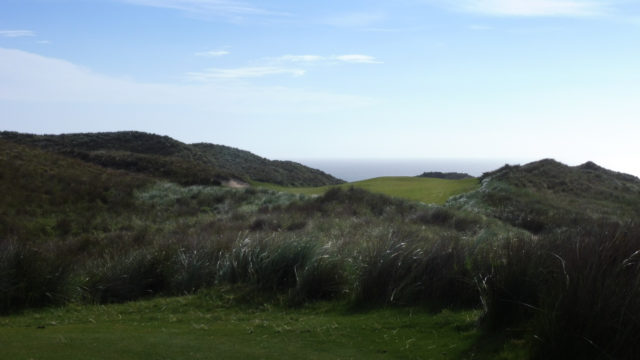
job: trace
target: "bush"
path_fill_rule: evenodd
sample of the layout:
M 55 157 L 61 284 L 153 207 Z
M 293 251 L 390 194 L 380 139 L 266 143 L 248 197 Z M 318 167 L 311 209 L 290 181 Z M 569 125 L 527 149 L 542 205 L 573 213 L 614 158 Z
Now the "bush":
M 418 241 L 405 234 L 404 236 L 391 233 L 388 237 L 375 239 L 368 245 L 362 256 L 362 269 L 360 270 L 355 300 L 356 304 L 399 304 L 422 305 L 437 310 L 444 308 L 462 306 L 473 306 L 479 302 L 471 271 L 466 265 L 469 246 L 453 238 L 443 238 L 439 240 L 425 239 Z
M 310 259 L 303 269 L 296 271 L 296 286 L 290 295 L 290 301 L 294 304 L 301 304 L 308 301 L 323 300 L 327 300 L 336 298 L 347 293 L 350 284 L 344 259 L 337 252 L 336 247 L 329 243 L 314 252 L 314 257 Z
M 297 271 L 304 268 L 313 255 L 313 246 L 308 242 L 295 239 L 285 239 L 273 237 L 269 238 L 260 238 L 252 239 L 247 237 L 236 243 L 233 249 L 225 258 L 221 259 L 219 273 L 222 280 L 232 283 L 244 282 L 252 284 L 259 290 L 276 292 L 293 288 L 297 282 Z
M 552 250 L 557 251 L 545 258 L 548 271 L 543 279 L 547 284 L 541 287 L 541 310 L 534 322 L 536 334 L 542 341 L 536 344 L 534 355 L 539 359 L 576 357 L 586 359 L 640 359 L 640 343 L 637 338 L 640 331 L 640 227 L 605 227 L 592 229 L 578 237 L 558 236 L 551 240 Z
M 484 312 L 481 318 L 481 323 L 485 329 L 490 331 L 501 330 L 518 325 L 532 317 L 538 305 L 539 296 L 537 278 L 539 269 L 532 260 L 537 256 L 539 251 L 534 240 L 529 237 L 524 238 L 517 237 L 492 239 L 493 246 L 485 244 L 474 260 L 477 273 L 475 281 L 479 289 Z
M 484 304 L 486 308 L 484 322 L 491 330 L 500 331 L 512 326 L 519 326 L 532 337 L 533 355 L 534 359 L 565 359 L 569 358 L 592 359 L 635 359 L 640 357 L 640 342 L 636 341 L 640 330 L 640 245 L 640 227 L 633 225 L 618 226 L 609 224 L 596 224 L 579 231 L 572 231 L 548 236 L 535 241 L 520 239 L 507 242 L 500 258 L 501 265 L 493 267 L 493 271 L 482 283 Z
M 165 264 L 171 263 L 170 254 L 152 249 L 144 248 L 124 254 L 113 254 L 88 264 L 86 279 L 84 287 L 90 301 L 101 303 L 118 303 L 158 294 L 166 290 L 169 282 Z
M 181 249 L 175 253 L 173 264 L 172 273 L 168 279 L 169 283 L 169 287 L 168 291 L 173 294 L 182 294 L 193 293 L 200 289 L 214 285 L 217 277 L 217 267 L 219 256 L 219 251 L 214 248 L 208 248 L 203 247 L 192 249 Z
M 69 287 L 69 276 L 71 272 L 71 263 L 65 256 L 59 256 L 57 249 L 50 246 L 39 249 L 28 244 L 7 241 L 0 243 L 0 313 L 4 314 L 22 309 L 63 303 L 67 300 L 71 291 Z

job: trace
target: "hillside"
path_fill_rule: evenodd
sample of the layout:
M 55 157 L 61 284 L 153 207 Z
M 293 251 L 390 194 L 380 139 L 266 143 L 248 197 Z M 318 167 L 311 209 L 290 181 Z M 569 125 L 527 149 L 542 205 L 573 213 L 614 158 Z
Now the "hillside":
M 151 183 L 153 179 L 119 170 L 109 169 L 64 156 L 48 152 L 32 147 L 20 145 L 0 139 L 0 239 L 47 239 L 54 237 L 94 232 L 99 225 L 101 215 L 112 218 L 133 208 L 133 192 Z
M 289 161 L 276 161 L 263 158 L 246 151 L 226 146 L 204 143 L 197 143 L 189 146 L 205 156 L 210 164 L 216 168 L 228 173 L 231 173 L 244 178 L 256 181 L 272 183 L 285 186 L 314 186 L 333 185 L 343 183 L 343 181 L 336 178 L 319 170 L 313 169 L 297 163 Z
M 380 355 L 394 354 L 452 354 L 453 358 L 568 359 L 636 359 L 640 349 L 635 335 L 640 331 L 640 262 L 636 261 L 640 244 L 640 227 L 626 221 L 637 218 L 640 180 L 587 163 L 573 168 L 548 159 L 523 166 L 507 166 L 476 179 L 452 180 L 410 177 L 377 178 L 351 184 L 308 188 L 269 186 L 289 191 L 322 192 L 321 196 L 304 196 L 253 187 L 241 189 L 217 186 L 183 186 L 150 176 L 100 166 L 54 152 L 0 139 L 0 333 L 14 335 L 17 345 L 6 349 L 11 353 L 41 355 L 54 334 L 60 345 L 76 344 L 78 351 L 85 351 L 79 336 L 90 330 L 99 344 L 125 343 L 115 337 L 125 332 L 137 335 L 133 345 L 157 341 L 156 333 L 141 330 L 140 325 L 180 332 L 194 354 L 227 330 L 239 344 L 246 344 L 248 353 L 263 353 L 262 344 L 274 344 L 275 336 L 284 341 L 327 344 L 327 348 L 342 352 L 340 342 L 346 335 L 360 339 L 391 338 Z M 425 323 L 401 330 L 394 323 L 381 327 L 376 314 L 394 307 Z M 342 312 L 313 315 L 317 326 L 291 322 L 318 304 Z M 454 193 L 463 193 L 442 206 L 428 205 L 395 197 L 426 196 L 426 202 L 441 202 Z M 141 303 L 130 302 L 155 297 L 140 315 Z M 354 314 L 371 327 L 354 326 Z M 456 344 L 454 357 L 449 339 L 434 347 L 444 335 Z M 439 319 L 432 330 L 415 332 L 410 329 L 430 329 L 430 319 Z M 317 327 L 341 334 L 330 338 Z M 34 309 L 54 305 L 71 305 L 49 310 Z M 156 298 L 197 294 L 166 300 Z M 26 309 L 33 317 L 16 315 Z M 113 303 L 128 303 L 118 307 L 102 306 Z M 395 196 L 375 194 L 358 187 Z M 354 358 L 364 352 L 354 348 Z
M 578 223 L 596 220 L 616 222 L 635 219 L 640 215 L 640 179 L 631 175 L 620 173 L 605 169 L 591 162 L 579 166 L 571 167 L 550 159 L 546 159 L 519 166 L 506 165 L 481 177 L 482 186 L 477 191 L 451 199 L 450 205 L 481 212 L 508 222 L 536 233 L 546 230 L 573 226 Z
M 188 145 L 166 136 L 130 131 L 122 132 L 66 134 L 60 135 L 36 135 L 11 132 L 0 132 L 0 138 L 20 144 L 34 146 L 47 151 L 75 158 L 105 167 L 140 173 L 186 185 L 219 185 L 231 179 L 267 181 L 282 185 L 315 186 L 341 183 L 341 181 L 318 170 L 312 169 L 296 163 L 271 161 L 257 156 L 248 152 L 220 145 L 206 144 Z
M 419 177 L 434 178 L 454 180 L 458 180 L 472 178 L 472 176 L 466 173 L 450 172 L 425 172 L 420 175 L 416 176 Z

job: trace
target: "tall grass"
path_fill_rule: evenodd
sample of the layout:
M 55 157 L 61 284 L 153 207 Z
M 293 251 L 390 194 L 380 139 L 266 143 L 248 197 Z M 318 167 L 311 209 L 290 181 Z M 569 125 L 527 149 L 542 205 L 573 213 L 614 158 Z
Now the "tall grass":
M 236 190 L 197 186 L 185 187 L 160 183 L 134 195 L 140 212 L 129 218 L 104 219 L 105 233 L 88 234 L 58 242 L 66 245 L 45 249 L 40 245 L 10 245 L 0 259 L 0 265 L 5 269 L 3 283 L 19 281 L 38 289 L 43 288 L 38 281 L 47 281 L 48 286 L 55 286 L 56 299 L 81 300 L 96 303 L 122 302 L 160 294 L 184 294 L 217 284 L 242 284 L 262 292 L 285 296 L 291 304 L 339 297 L 375 303 L 417 303 L 428 300 L 445 306 L 472 303 L 471 298 L 477 297 L 465 262 L 466 252 L 455 224 L 465 216 L 449 211 L 444 222 L 437 215 L 438 211 L 356 189 L 332 190 L 322 197 L 307 199 L 294 195 L 254 189 Z M 17 285 L 2 285 L 7 298 L 5 308 L 9 311 L 16 306 L 26 307 L 56 303 L 53 298 L 38 298 L 33 294 L 20 296 Z M 424 237 L 424 227 L 435 227 L 437 235 Z M 66 264 L 60 271 L 52 270 L 59 262 Z M 475 226 L 465 227 L 465 234 L 472 234 Z M 50 281 L 51 274 L 59 274 L 57 282 Z M 387 238 L 388 229 L 395 229 L 391 238 Z M 20 262 L 26 256 L 34 259 Z M 420 217 L 425 211 L 433 214 Z
M 493 268 L 493 272 L 483 279 L 483 297 L 486 307 L 485 324 L 494 329 L 500 330 L 519 325 L 531 338 L 533 357 L 537 359 L 635 359 L 640 357 L 640 344 L 637 337 L 640 332 L 640 239 L 640 228 L 636 225 L 615 225 L 602 223 L 588 226 L 580 231 L 567 232 L 532 241 L 522 239 L 509 242 L 503 250 L 504 255 L 502 264 Z
M 7 313 L 29 308 L 63 303 L 68 300 L 67 295 L 69 291 L 69 279 L 71 267 L 70 259 L 58 256 L 58 248 L 51 244 L 47 244 L 37 247 L 31 244 L 25 244 L 12 241 L 0 242 L 0 313 Z
M 489 332 L 506 332 L 530 340 L 534 358 L 630 359 L 640 357 L 640 300 L 640 226 L 632 224 L 581 223 L 581 228 L 534 235 L 477 215 L 447 208 L 417 205 L 356 189 L 330 190 L 323 196 L 309 199 L 262 190 L 237 190 L 161 185 L 136 195 L 138 210 L 129 218 L 105 218 L 104 233 L 99 232 L 45 242 L 27 241 L 5 241 L 0 243 L 0 312 L 8 313 L 27 308 L 79 301 L 94 303 L 122 302 L 155 295 L 180 295 L 216 285 L 239 284 L 257 294 L 264 294 L 293 305 L 323 299 L 342 299 L 356 306 L 417 305 L 435 310 L 462 307 L 483 308 L 482 328 Z
M 467 263 L 470 247 L 459 238 L 443 236 L 437 239 L 417 238 L 418 234 L 401 234 L 390 232 L 387 237 L 381 237 L 365 244 L 361 256 L 362 263 L 357 284 L 356 303 L 383 304 L 421 304 L 436 309 L 463 306 L 474 306 L 478 301 L 478 295 L 472 280 L 472 273 Z

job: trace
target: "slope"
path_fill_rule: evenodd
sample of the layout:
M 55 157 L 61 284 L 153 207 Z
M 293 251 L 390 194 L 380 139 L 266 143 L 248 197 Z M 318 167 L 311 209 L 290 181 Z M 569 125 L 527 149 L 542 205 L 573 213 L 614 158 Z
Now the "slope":
M 344 182 L 319 170 L 310 168 L 295 162 L 270 160 L 258 156 L 246 151 L 226 146 L 205 143 L 191 144 L 190 146 L 195 149 L 205 156 L 211 165 L 223 171 L 256 181 L 272 183 L 285 186 L 313 186 L 334 185 Z
M 0 138 L 20 144 L 34 146 L 44 150 L 79 159 L 113 169 L 120 169 L 144 174 L 185 185 L 219 185 L 232 179 L 247 181 L 255 177 L 284 185 L 294 185 L 315 186 L 339 183 L 339 180 L 321 172 L 295 163 L 268 161 L 248 152 L 222 146 L 209 144 L 188 145 L 166 136 L 132 131 L 123 132 L 85 133 L 55 135 L 36 135 L 11 132 L 0 132 Z
M 610 171 L 590 162 L 579 166 L 571 167 L 550 159 L 545 159 L 520 166 L 505 166 L 495 171 L 484 174 L 481 178 L 482 185 L 477 191 L 451 199 L 448 205 L 479 211 L 535 233 L 561 228 L 568 228 L 578 224 L 595 221 L 624 222 L 637 218 L 640 214 L 640 179 L 631 175 Z
M 75 159 L 43 151 L 32 147 L 20 145 L 0 139 L 0 238 L 29 239 L 43 239 L 75 233 L 90 232 L 94 230 L 100 213 L 113 217 L 133 206 L 133 191 L 150 183 L 153 179 L 119 170 L 107 169 Z

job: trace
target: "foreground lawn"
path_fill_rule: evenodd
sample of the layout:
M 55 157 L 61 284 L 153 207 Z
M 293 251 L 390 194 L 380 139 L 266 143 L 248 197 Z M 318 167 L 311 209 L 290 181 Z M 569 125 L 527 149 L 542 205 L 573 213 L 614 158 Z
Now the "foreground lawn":
M 280 191 L 312 195 L 319 195 L 324 193 L 332 187 L 338 187 L 347 188 L 352 186 L 365 189 L 372 192 L 385 194 L 391 196 L 434 204 L 443 204 L 452 196 L 467 192 L 474 190 L 479 186 L 478 180 L 474 178 L 459 180 L 451 180 L 431 178 L 407 177 L 379 177 L 371 179 L 334 186 L 310 187 L 286 187 L 272 184 L 255 182 L 254 185 Z
M 230 306 L 204 295 L 176 298 L 165 298 L 107 306 L 74 306 L 30 312 L 24 314 L 0 318 L 0 346 L 2 358 L 11 359 L 282 359 L 468 359 L 475 358 L 473 347 L 478 338 L 475 328 L 477 312 L 469 311 L 432 314 L 416 309 L 383 309 L 353 313 L 334 303 L 317 304 L 298 309 L 290 309 L 268 306 Z

